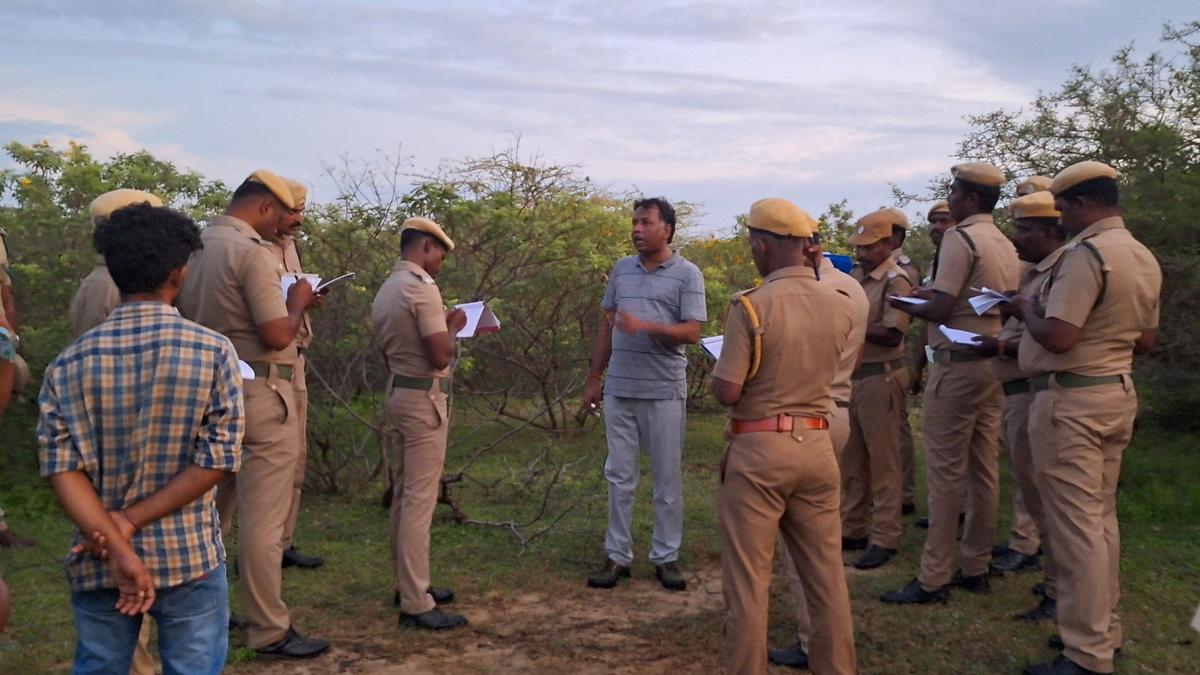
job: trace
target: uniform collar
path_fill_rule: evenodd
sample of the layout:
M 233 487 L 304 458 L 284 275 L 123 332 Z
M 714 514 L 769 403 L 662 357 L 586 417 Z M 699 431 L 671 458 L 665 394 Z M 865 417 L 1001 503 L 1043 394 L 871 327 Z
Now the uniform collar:
M 875 280 L 880 280 L 890 271 L 900 272 L 897 261 L 893 256 L 888 258 L 866 275 Z
M 1035 265 L 1034 268 L 1037 272 L 1044 272 L 1054 267 L 1063 254 L 1066 250 L 1066 245 L 1059 247 L 1049 254 Z
M 994 220 L 992 214 L 976 214 L 966 218 L 954 226 L 958 228 L 965 228 L 975 224 L 984 223 L 994 224 Z
M 1125 221 L 1119 216 L 1112 216 L 1095 222 L 1086 228 L 1068 242 L 1068 244 L 1074 244 L 1092 237 L 1103 231 L 1117 229 L 1126 229 Z
M 816 279 L 816 274 L 814 269 L 806 265 L 793 265 L 776 270 L 764 278 L 764 284 L 786 278 L 800 277 L 807 278 Z M 831 268 L 833 263 L 830 263 Z
M 410 261 L 401 259 L 396 264 L 393 269 L 393 272 L 407 271 L 421 278 L 426 283 L 435 283 L 434 279 L 420 266 Z
M 245 221 L 239 218 L 225 214 L 216 216 L 210 221 L 209 226 L 217 226 L 230 227 L 242 233 L 257 243 L 271 243 L 263 238 L 258 232 Z

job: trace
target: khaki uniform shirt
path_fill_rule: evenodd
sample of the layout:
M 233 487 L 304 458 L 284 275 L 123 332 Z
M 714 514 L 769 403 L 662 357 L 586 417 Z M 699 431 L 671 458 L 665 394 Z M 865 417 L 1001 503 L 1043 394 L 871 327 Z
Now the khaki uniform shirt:
M 424 348 L 423 338 L 448 331 L 441 294 L 434 280 L 420 266 L 402 259 L 396 264 L 374 299 L 371 314 L 377 340 L 391 373 L 418 378 L 443 378 L 448 375 L 449 367 L 436 371 L 430 364 Z
M 713 376 L 743 386 L 742 397 L 729 413 L 736 419 L 759 419 L 783 414 L 824 418 L 832 406 L 831 386 L 852 331 L 853 311 L 843 295 L 828 284 L 818 283 L 813 270 L 805 266 L 790 266 L 769 274 L 761 287 L 744 292 L 752 303 L 760 319 L 762 334 L 762 349 L 760 367 L 755 377 L 747 381 L 754 351 L 752 325 L 741 302 L 734 300 L 727 317 L 721 355 L 714 367 Z
M 68 314 L 75 337 L 79 336 L 104 321 L 120 302 L 120 292 L 112 278 L 101 256 L 92 271 L 84 278 L 70 303 Z
M 1023 336 L 1020 346 L 1020 367 L 1031 376 L 1063 371 L 1090 376 L 1120 375 L 1132 372 L 1132 347 L 1143 331 L 1158 328 L 1162 274 L 1154 255 L 1128 231 L 1122 218 L 1112 217 L 1097 221 L 1067 243 L 1056 266 L 1052 267 L 1038 290 L 1040 306 L 1044 307 L 1046 317 L 1059 319 L 1082 329 L 1081 339 L 1073 348 L 1061 355 L 1045 350 L 1029 333 Z M 1088 241 L 1099 251 L 1103 264 L 1083 244 Z
M 922 273 L 919 267 L 907 256 L 903 253 L 902 249 L 896 249 L 892 251 L 891 258 L 896 261 L 898 266 L 906 275 L 912 287 L 920 286 L 922 283 Z
M 999 308 L 993 308 L 982 316 L 977 315 L 969 303 L 969 298 L 977 294 L 972 288 L 988 287 L 1000 291 L 1014 290 L 1019 283 L 1020 264 L 1014 247 L 1009 239 L 996 227 L 991 214 L 976 214 L 948 229 L 943 237 L 931 275 L 930 288 L 946 293 L 955 298 L 951 316 L 944 324 L 948 327 L 996 337 L 1002 329 Z M 966 351 L 967 347 L 954 344 L 939 331 L 937 324 L 930 322 L 927 327 L 927 343 L 934 348 Z M 966 238 L 970 238 L 974 251 Z
M 907 332 L 911 316 L 887 303 L 887 295 L 906 295 L 912 287 L 908 276 L 899 266 L 894 258 L 889 258 L 869 273 L 864 273 L 862 266 L 854 269 L 854 277 L 860 282 L 869 302 L 869 309 L 867 327 L 880 327 L 896 329 L 903 334 Z M 888 362 L 905 357 L 906 349 L 903 338 L 898 346 L 890 347 L 866 341 L 864 342 L 862 363 Z
M 1036 264 L 1022 262 L 1021 282 L 1019 289 L 1019 294 L 1031 296 L 1035 295 L 1049 272 L 1053 268 L 1064 249 L 1060 247 L 1048 255 L 1043 260 Z M 993 369 L 999 381 L 1003 383 L 1027 378 L 1028 374 L 1021 370 L 1017 357 L 998 355 L 993 361 Z M 1024 323 L 1015 317 L 1009 317 L 1003 325 L 998 338 L 1006 341 L 1010 344 L 1019 344 L 1024 332 Z
M 850 334 L 844 349 L 840 354 L 836 373 L 830 393 L 835 401 L 848 402 L 851 394 L 851 377 L 857 363 L 859 354 L 864 345 L 870 304 L 862 287 L 854 278 L 837 269 L 827 257 L 822 259 L 820 270 L 820 281 L 837 291 L 842 301 L 850 308 L 852 321 Z M 813 317 L 820 317 L 819 313 Z
M 289 316 L 281 286 L 282 267 L 271 243 L 261 238 L 249 224 L 232 216 L 220 215 L 212 219 L 201 235 L 203 247 L 188 264 L 187 276 L 177 304 L 184 316 L 228 337 L 234 345 L 240 360 L 293 365 L 296 358 L 296 347 L 294 342 L 283 350 L 271 350 L 260 340 L 257 326 Z
M 279 254 L 284 273 L 289 274 L 303 274 L 294 238 L 286 235 L 281 241 L 275 244 L 275 249 Z M 307 349 L 313 340 L 313 336 L 309 314 L 305 312 L 303 316 L 301 327 L 298 331 L 295 339 L 296 345 L 300 350 Z

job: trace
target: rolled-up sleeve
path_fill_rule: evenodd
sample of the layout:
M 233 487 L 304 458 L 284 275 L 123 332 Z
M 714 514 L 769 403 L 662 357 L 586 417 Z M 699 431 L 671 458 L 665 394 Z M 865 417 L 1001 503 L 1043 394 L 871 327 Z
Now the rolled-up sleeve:
M 42 477 L 83 469 L 84 463 L 72 440 L 65 411 L 62 406 L 57 393 L 56 380 L 61 371 L 53 365 L 48 372 L 38 398 L 39 410 L 39 418 L 36 433 L 39 446 L 39 470 Z
M 191 460 L 193 464 L 209 469 L 234 472 L 241 467 L 241 448 L 245 420 L 242 384 L 236 353 L 232 344 L 227 342 L 216 355 L 209 399 Z

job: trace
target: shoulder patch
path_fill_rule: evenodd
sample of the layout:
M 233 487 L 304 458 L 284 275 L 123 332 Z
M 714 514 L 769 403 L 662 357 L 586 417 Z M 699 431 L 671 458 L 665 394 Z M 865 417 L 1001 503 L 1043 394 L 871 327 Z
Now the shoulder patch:
M 894 270 L 891 270 L 887 272 L 887 277 L 890 281 L 890 279 L 894 279 L 899 276 L 900 276 L 900 273 Z
M 908 256 L 902 254 L 897 258 L 897 262 L 901 265 L 910 265 L 912 261 Z

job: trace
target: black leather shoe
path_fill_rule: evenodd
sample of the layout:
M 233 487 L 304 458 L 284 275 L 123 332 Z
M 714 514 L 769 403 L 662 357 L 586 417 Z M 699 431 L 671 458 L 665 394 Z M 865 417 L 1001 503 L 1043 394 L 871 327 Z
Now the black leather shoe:
M 399 625 L 404 626 L 429 630 L 444 630 L 468 624 L 467 618 L 460 615 L 446 613 L 436 607 L 424 613 L 413 615 L 414 614 L 399 613 Z
M 914 514 L 916 509 L 915 504 L 911 503 L 904 503 L 901 507 L 901 515 L 909 515 Z
M 862 550 L 867 548 L 869 541 L 868 537 L 856 538 L 852 538 L 842 537 L 842 550 L 845 551 Z
M 923 529 L 929 529 L 929 517 L 919 517 L 915 523 L 918 528 Z
M 961 570 L 957 570 L 953 576 L 950 585 L 977 594 L 985 594 L 990 592 L 990 585 L 987 574 L 971 576 L 964 576 Z
M 587 586 L 593 588 L 613 588 L 621 578 L 630 578 L 630 569 L 610 559 L 606 559 L 604 566 L 596 573 L 588 577 L 587 582 Z
M 239 629 L 245 626 L 245 621 L 241 618 L 231 613 L 229 617 L 228 626 L 229 630 L 234 630 Z
M 1066 647 L 1060 635 L 1056 634 L 1047 639 L 1047 647 L 1059 651 L 1061 651 Z M 1118 657 L 1121 656 L 1122 651 L 1119 647 L 1114 649 L 1114 657 Z
M 327 651 L 330 644 L 324 640 L 306 637 L 300 634 L 293 628 L 289 628 L 283 639 L 276 642 L 257 649 L 257 653 L 264 656 L 299 659 L 313 658 Z
M 798 669 L 807 669 L 809 666 L 809 660 L 806 652 L 800 642 L 796 642 L 791 646 L 785 649 L 768 649 L 768 661 L 773 664 L 790 667 Z
M 1031 589 L 1031 593 L 1037 596 L 1046 597 L 1046 588 L 1044 582 L 1037 582 Z
M 300 552 L 293 546 L 290 546 L 283 551 L 281 565 L 282 569 L 294 566 L 303 569 L 312 569 L 320 567 L 324 564 L 324 560 L 317 556 L 306 555 Z
M 1040 565 L 1037 557 L 1024 554 L 1011 548 L 1006 547 L 999 553 L 994 553 L 989 565 L 990 569 L 997 572 L 1018 572 L 1027 570 L 1038 569 Z
M 663 587 L 669 590 L 678 591 L 685 590 L 687 585 L 685 580 L 676 563 L 673 561 L 655 567 L 656 572 L 656 576 L 661 582 Z
M 1051 598 L 1043 597 L 1037 606 L 1033 610 L 1016 615 L 1013 619 L 1034 623 L 1044 621 L 1056 621 L 1056 601 Z
M 1026 667 L 1023 671 L 1023 675 L 1101 675 L 1099 671 L 1095 671 L 1084 668 L 1075 663 L 1065 656 L 1060 655 L 1053 662 L 1034 665 Z
M 949 594 L 947 588 L 943 587 L 931 592 L 923 589 L 918 579 L 913 579 L 901 589 L 885 593 L 879 597 L 882 602 L 890 604 L 921 604 L 944 603 L 948 600 Z
M 451 588 L 441 588 L 430 586 L 427 590 L 438 606 L 452 603 L 455 597 L 454 592 Z M 398 607 L 400 604 L 400 595 L 398 591 L 394 591 L 393 604 Z
M 854 567 L 861 570 L 865 570 L 877 568 L 887 563 L 897 554 L 897 550 L 885 548 L 875 545 L 871 545 L 863 555 L 853 563 Z

